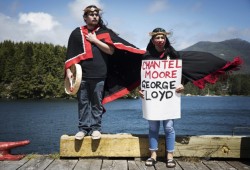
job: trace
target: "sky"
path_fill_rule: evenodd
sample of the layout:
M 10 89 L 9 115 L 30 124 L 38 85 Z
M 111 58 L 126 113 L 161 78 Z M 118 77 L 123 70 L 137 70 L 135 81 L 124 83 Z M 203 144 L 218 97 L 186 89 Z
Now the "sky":
M 139 48 L 146 48 L 150 38 L 149 33 L 155 28 L 160 27 L 172 32 L 169 39 L 173 47 L 180 51 L 200 41 L 205 41 L 218 42 L 230 39 L 238 38 L 250 42 L 250 0 L 124 0 L 32 0 L 0 0 L 0 41 L 9 40 L 16 42 L 24 42 L 29 41 L 33 42 L 50 43 L 57 45 L 67 46 L 69 35 L 75 28 L 85 24 L 82 18 L 83 10 L 86 6 L 94 4 L 102 9 L 102 17 L 107 26 L 119 34 L 119 36 L 133 44 Z

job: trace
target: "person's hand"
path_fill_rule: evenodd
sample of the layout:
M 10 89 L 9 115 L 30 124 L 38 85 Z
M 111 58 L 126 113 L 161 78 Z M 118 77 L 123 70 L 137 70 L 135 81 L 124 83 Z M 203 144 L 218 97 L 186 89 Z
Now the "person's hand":
M 86 34 L 86 39 L 92 43 L 93 43 L 97 40 L 98 40 L 96 36 L 95 32 L 91 33 L 90 32 L 87 36 Z
M 70 69 L 67 69 L 66 72 L 67 78 L 70 78 L 68 79 L 73 78 L 73 74 Z
M 181 83 L 180 85 L 176 87 L 176 92 L 178 93 L 182 93 L 184 91 L 184 87 Z
M 142 99 L 144 99 L 144 95 L 142 90 L 139 90 L 139 94 Z
M 70 69 L 67 69 L 66 72 L 67 78 L 69 79 L 70 85 L 70 90 L 72 93 L 73 89 L 73 78 L 74 78 L 73 74 Z

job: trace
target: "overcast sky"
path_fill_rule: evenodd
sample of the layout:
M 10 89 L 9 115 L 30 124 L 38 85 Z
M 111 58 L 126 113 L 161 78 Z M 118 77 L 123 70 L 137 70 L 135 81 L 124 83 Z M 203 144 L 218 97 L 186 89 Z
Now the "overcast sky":
M 145 48 L 150 38 L 148 33 L 158 26 L 174 33 L 170 38 L 172 45 L 178 50 L 186 48 L 200 41 L 208 41 L 217 42 L 235 38 L 239 38 L 250 42 L 250 0 L 0 0 L 0 41 L 9 40 L 17 42 L 22 41 L 42 42 L 52 43 L 56 45 L 67 45 L 68 38 L 72 30 L 77 27 L 85 24 L 82 19 L 83 10 L 87 5 L 94 4 L 103 9 L 103 19 L 108 25 L 112 29 L 118 33 L 123 38 L 140 48 Z

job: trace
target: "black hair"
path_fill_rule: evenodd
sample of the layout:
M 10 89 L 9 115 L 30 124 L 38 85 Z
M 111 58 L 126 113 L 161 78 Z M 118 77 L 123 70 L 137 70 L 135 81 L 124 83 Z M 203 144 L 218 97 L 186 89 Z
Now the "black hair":
M 165 57 L 169 55 L 171 59 L 173 59 L 180 58 L 178 52 L 172 47 L 170 42 L 166 34 L 166 42 L 164 46 L 165 47 L 164 56 Z M 146 50 L 150 52 L 156 52 L 155 46 L 154 45 L 152 41 L 157 34 L 154 35 L 153 34 L 147 46 Z M 165 29 L 158 27 L 159 28 L 155 28 L 152 32 L 152 33 L 156 33 L 160 32 L 167 33 L 165 30 Z
M 112 30 L 107 27 L 107 23 L 106 25 L 103 20 L 101 15 L 100 14 L 99 12 L 99 20 L 98 25 L 102 28 L 108 30 L 110 30 L 112 32 L 114 31 Z M 97 6 L 93 5 L 90 5 L 86 7 L 84 11 L 83 18 L 84 17 L 86 17 L 88 15 L 89 11 L 85 11 L 87 8 L 94 8 L 98 9 L 98 13 L 100 10 Z

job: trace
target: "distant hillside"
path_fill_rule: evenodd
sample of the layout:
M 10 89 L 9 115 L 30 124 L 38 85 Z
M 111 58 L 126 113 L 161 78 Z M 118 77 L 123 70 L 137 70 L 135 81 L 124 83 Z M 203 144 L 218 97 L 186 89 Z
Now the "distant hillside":
M 232 40 L 227 40 L 219 42 L 215 42 L 203 41 L 197 43 L 187 48 L 182 50 L 183 51 L 200 51 L 209 52 L 223 59 L 232 61 L 234 57 L 239 56 L 243 59 L 244 62 L 242 67 L 240 71 L 238 72 L 241 73 L 250 74 L 250 43 L 247 41 L 239 39 L 230 39 Z

